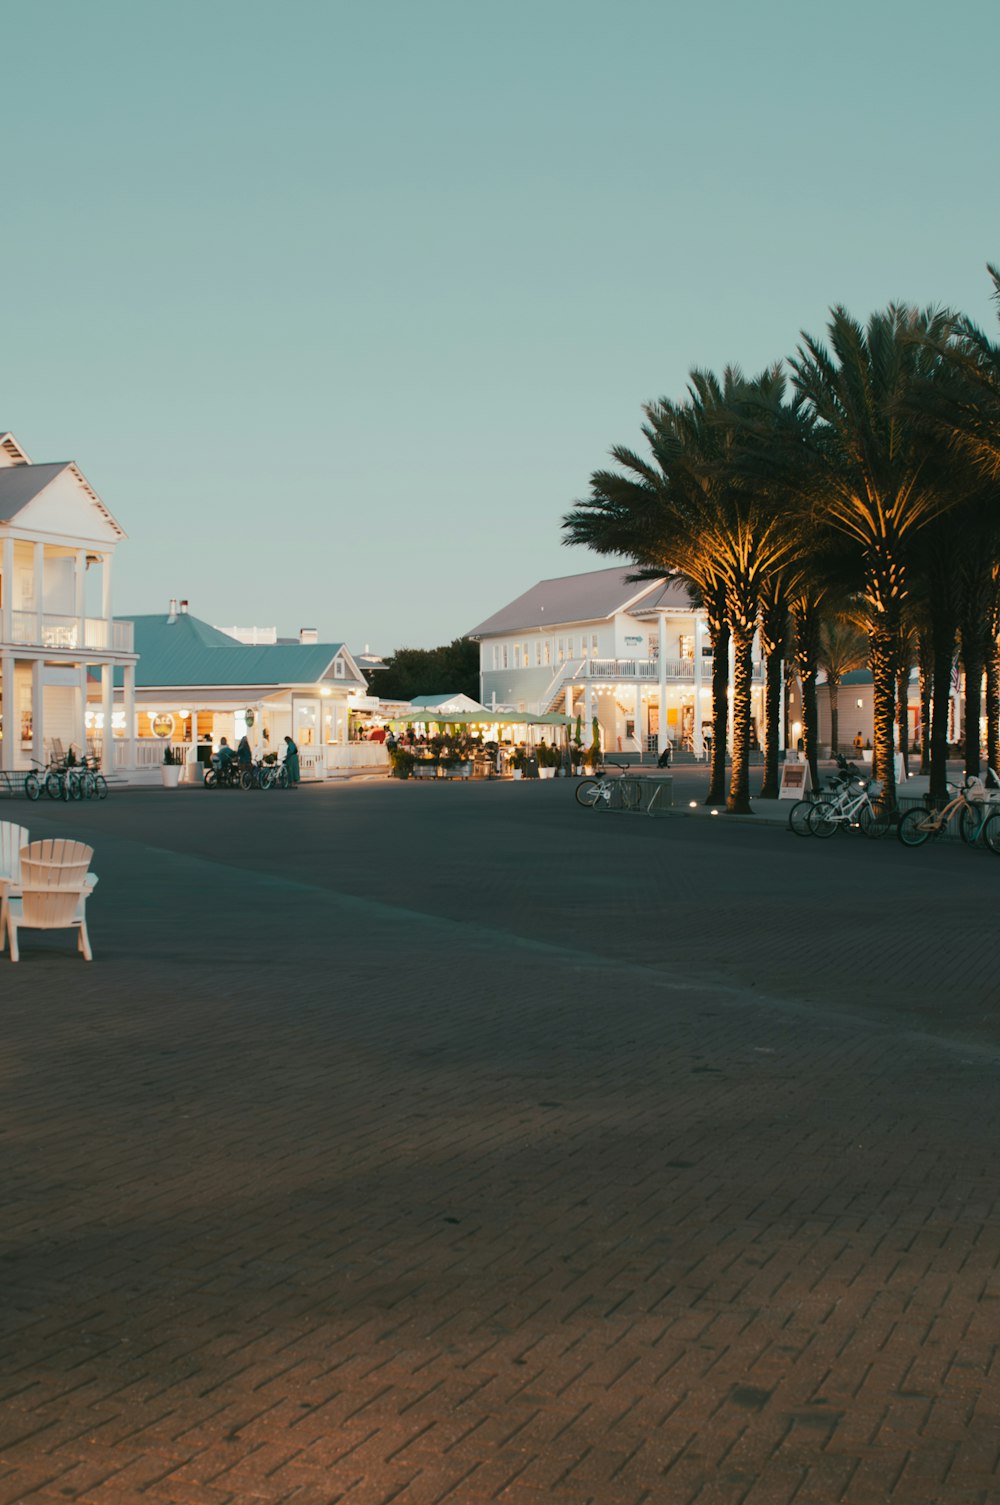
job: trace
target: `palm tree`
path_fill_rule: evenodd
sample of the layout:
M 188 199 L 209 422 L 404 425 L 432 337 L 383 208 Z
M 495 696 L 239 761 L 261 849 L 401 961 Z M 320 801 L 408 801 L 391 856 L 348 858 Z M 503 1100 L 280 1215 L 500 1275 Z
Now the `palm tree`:
M 858 551 L 862 574 L 859 597 L 864 616 L 874 697 L 874 770 L 888 800 L 894 799 L 894 722 L 897 668 L 904 608 L 909 594 L 908 563 L 913 537 L 954 500 L 940 485 L 920 446 L 920 422 L 903 405 L 916 382 L 933 380 L 941 365 L 940 350 L 950 339 L 953 323 L 945 314 L 893 305 L 861 326 L 841 307 L 833 308 L 828 328 L 830 349 L 806 334 L 791 366 L 796 386 L 816 422 L 812 434 L 815 469 L 811 496 L 816 520 L 851 540 Z
M 818 661 L 820 668 L 824 671 L 828 692 L 831 735 L 831 754 L 836 755 L 839 751 L 839 691 L 846 674 L 864 667 L 867 657 L 865 637 L 849 615 L 832 611 L 820 621 Z
M 625 448 L 615 448 L 611 454 L 626 473 L 599 471 L 591 477 L 591 495 L 566 516 L 563 525 L 570 543 L 584 543 L 602 553 L 626 554 L 640 565 L 688 578 L 707 608 L 714 652 L 713 687 L 713 776 L 708 798 L 718 800 L 724 775 L 728 637 L 734 646 L 732 778 L 725 805 L 729 813 L 750 813 L 749 758 L 753 645 L 762 583 L 799 547 L 779 513 L 734 473 L 733 454 L 740 430 L 751 412 L 782 405 L 784 381 L 777 367 L 748 382 L 736 368 L 727 368 L 721 378 L 704 371 L 692 371 L 686 400 L 680 403 L 665 399 L 646 405 L 643 431 L 653 456 L 652 465 Z

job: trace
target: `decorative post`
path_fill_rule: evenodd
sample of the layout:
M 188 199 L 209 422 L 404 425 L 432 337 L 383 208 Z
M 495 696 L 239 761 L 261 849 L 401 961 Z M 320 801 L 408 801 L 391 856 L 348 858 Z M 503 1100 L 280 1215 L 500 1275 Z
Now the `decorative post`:
M 35 763 L 44 767 L 47 762 L 44 749 L 43 722 L 44 699 L 43 694 L 43 661 L 34 658 L 31 662 L 32 738 L 32 757 Z
M 44 582 L 44 545 L 36 542 L 33 546 L 33 580 L 34 608 L 36 616 L 36 622 L 35 631 L 31 640 L 35 643 L 43 643 Z
M 658 679 L 659 701 L 657 747 L 658 755 L 662 755 L 666 747 L 667 733 L 667 709 L 666 705 L 667 685 L 666 660 L 666 619 L 662 609 L 658 616 Z
M 114 679 L 112 664 L 101 664 L 101 697 L 103 726 L 102 735 L 101 764 L 103 772 L 107 775 L 114 773 L 113 712 L 113 687 Z
M 692 734 L 692 750 L 695 757 L 700 761 L 704 755 L 704 743 L 702 730 L 703 714 L 702 703 L 703 685 L 702 629 L 704 624 L 700 616 L 696 614 L 694 621 L 694 710 Z
M 135 740 L 136 736 L 135 705 L 135 664 L 126 664 L 123 668 L 123 704 L 124 708 L 126 749 L 125 754 L 125 769 L 134 770 L 136 766 L 136 753 Z

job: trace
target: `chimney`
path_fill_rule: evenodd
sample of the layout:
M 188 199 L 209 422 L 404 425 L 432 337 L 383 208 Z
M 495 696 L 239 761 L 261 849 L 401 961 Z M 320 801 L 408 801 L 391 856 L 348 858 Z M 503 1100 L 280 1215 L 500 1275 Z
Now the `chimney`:
M 182 599 L 179 604 L 179 610 L 181 614 L 188 614 L 189 603 L 187 599 Z
M 318 630 L 315 628 L 300 628 L 299 633 L 299 642 L 301 645 L 318 643 Z
M 170 598 L 167 622 L 172 623 L 176 621 L 178 605 L 177 598 Z

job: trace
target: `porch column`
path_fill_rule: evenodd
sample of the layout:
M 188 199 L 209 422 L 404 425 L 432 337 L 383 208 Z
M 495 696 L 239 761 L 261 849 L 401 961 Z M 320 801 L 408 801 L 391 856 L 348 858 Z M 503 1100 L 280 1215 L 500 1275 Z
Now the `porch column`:
M 101 766 L 105 774 L 113 773 L 113 666 L 109 664 L 101 664 L 101 699 L 103 728 L 101 742 Z
M 0 642 L 11 643 L 13 638 L 12 619 L 14 584 L 14 555 L 13 538 L 7 534 L 3 537 L 2 552 L 2 617 L 0 617 Z
M 43 661 L 34 658 L 31 662 L 32 732 L 32 757 L 35 762 L 44 767 L 47 762 L 45 754 L 43 728 Z
M 0 660 L 0 689 L 2 693 L 3 725 L 3 736 L 0 742 L 0 767 L 7 772 L 15 767 L 15 737 L 19 746 L 20 740 L 19 714 L 16 701 L 15 682 L 15 662 L 12 656 L 5 653 Z
M 37 619 L 34 641 L 40 644 L 43 640 L 43 631 L 42 616 L 44 609 L 44 545 L 36 542 L 33 546 L 33 585 L 35 609 Z
M 136 765 L 135 760 L 136 719 L 135 702 L 135 664 L 128 664 L 123 667 L 123 700 L 125 723 L 125 733 L 126 747 L 124 769 L 134 770 Z
M 703 695 L 703 672 L 702 637 L 703 623 L 700 617 L 696 616 L 694 624 L 694 695 L 692 741 L 693 754 L 700 761 L 704 755 L 704 742 L 702 733 L 703 711 L 702 705 Z
M 112 616 L 111 575 L 112 554 L 107 554 L 102 557 L 102 615 L 109 623 Z M 109 635 L 108 648 L 114 647 L 111 641 L 111 630 L 110 625 L 108 629 Z
M 584 663 L 585 672 L 584 681 L 584 745 L 589 747 L 592 737 L 593 705 L 593 696 L 591 674 L 591 661 L 588 657 Z
M 74 569 L 74 614 L 77 619 L 77 645 L 82 650 L 86 645 L 85 596 L 86 550 L 78 549 L 75 554 Z
M 658 682 L 659 702 L 657 748 L 658 754 L 662 754 L 665 750 L 667 737 L 667 718 L 666 695 L 667 688 L 666 655 L 667 640 L 666 633 L 666 619 L 662 610 L 658 617 Z
M 634 690 L 634 718 L 635 734 L 639 752 L 640 764 L 645 752 L 645 731 L 642 714 L 642 682 L 637 678 Z
M 77 677 L 77 682 L 74 688 L 74 734 L 72 740 L 79 748 L 81 760 L 87 755 L 86 713 L 87 697 L 87 663 L 82 663 L 78 666 Z

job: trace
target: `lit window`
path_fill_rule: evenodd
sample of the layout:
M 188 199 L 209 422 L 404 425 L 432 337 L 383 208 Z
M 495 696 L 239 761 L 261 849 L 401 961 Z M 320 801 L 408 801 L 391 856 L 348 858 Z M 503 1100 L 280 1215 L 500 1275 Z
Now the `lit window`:
M 535 663 L 536 667 L 541 665 L 542 661 L 542 643 L 540 639 L 536 639 L 535 644 Z
M 552 645 L 551 640 L 546 639 L 543 644 L 544 662 L 547 665 L 551 665 L 552 659 Z
M 507 670 L 508 667 L 508 649 L 506 643 L 502 647 L 502 667 Z

